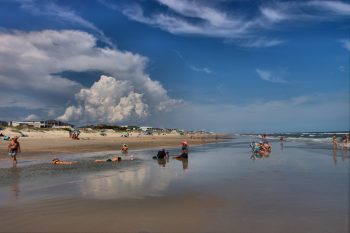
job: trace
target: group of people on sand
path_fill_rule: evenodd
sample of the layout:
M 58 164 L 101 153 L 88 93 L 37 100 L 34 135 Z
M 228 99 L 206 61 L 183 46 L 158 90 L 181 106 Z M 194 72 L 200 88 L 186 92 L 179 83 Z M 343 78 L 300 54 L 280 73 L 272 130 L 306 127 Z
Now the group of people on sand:
M 342 149 L 346 149 L 347 146 L 349 142 L 349 134 L 345 134 L 342 139 L 341 141 L 342 143 Z M 333 148 L 336 149 L 337 149 L 339 144 L 337 139 L 337 135 L 335 133 L 332 138 Z
M 252 150 L 252 154 L 251 159 L 266 157 L 269 157 L 270 154 L 272 149 L 270 143 L 267 141 L 261 141 L 257 142 L 252 142 L 250 146 Z
M 269 157 L 270 154 L 272 149 L 270 144 L 267 140 L 267 134 L 263 133 L 261 136 L 262 141 L 256 142 L 253 141 L 250 145 L 252 152 L 251 160 L 252 159 L 265 157 Z
M 21 154 L 21 148 L 19 140 L 18 142 L 19 137 L 15 135 L 15 137 L 9 139 L 8 149 L 8 153 L 10 157 L 11 156 L 13 163 L 14 167 L 17 163 L 17 156 L 20 152 Z M 115 156 L 115 157 L 104 160 L 95 160 L 96 163 L 107 162 L 118 162 L 124 160 L 132 160 L 136 159 L 133 156 L 133 155 L 126 157 L 128 153 L 129 148 L 127 144 L 123 144 L 121 150 L 123 157 L 119 156 Z M 187 159 L 188 157 L 188 145 L 187 141 L 183 141 L 181 144 L 182 146 L 180 155 L 176 155 L 172 157 L 179 159 Z M 58 158 L 54 158 L 51 162 L 51 164 L 58 165 L 68 165 L 75 164 L 78 162 L 72 161 L 63 161 Z M 163 159 L 168 157 L 169 159 L 169 152 L 166 152 L 165 149 L 161 149 L 163 150 L 158 151 L 157 155 L 152 158 L 159 159 Z
M 70 130 L 69 133 L 69 137 L 74 140 L 79 140 L 80 131 L 78 130 Z

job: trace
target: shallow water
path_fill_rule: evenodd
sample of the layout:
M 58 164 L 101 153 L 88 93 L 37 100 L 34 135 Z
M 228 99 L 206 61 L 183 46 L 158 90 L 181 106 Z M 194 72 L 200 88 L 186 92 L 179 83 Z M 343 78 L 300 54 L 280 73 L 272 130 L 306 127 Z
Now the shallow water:
M 250 160 L 249 139 L 243 137 L 230 142 L 210 144 L 191 148 L 189 161 L 170 159 L 161 163 L 151 158 L 157 152 L 153 149 L 130 152 L 139 160 L 99 164 L 93 163 L 95 159 L 108 158 L 112 156 L 113 152 L 73 155 L 66 155 L 64 159 L 79 161 L 76 165 L 55 166 L 50 164 L 30 161 L 21 164 L 16 168 L 0 168 L 0 214 L 8 216 L 0 219 L 0 230 L 9 231 L 115 231 L 163 231 L 181 232 L 185 231 L 246 232 L 349 232 L 349 151 L 333 150 L 329 145 L 286 142 L 282 145 L 278 142 L 272 142 L 272 152 L 269 158 Z M 56 226 L 53 230 L 50 218 L 57 218 L 68 222 L 73 220 L 74 225 Z M 177 218 L 182 224 L 170 220 L 154 223 L 155 219 L 163 219 L 163 215 Z M 179 149 L 171 149 L 169 154 L 176 154 Z M 105 221 L 112 221 L 119 226 L 104 223 Z M 94 218 L 94 224 L 85 221 Z M 12 216 L 18 220 L 14 226 Z M 128 217 L 134 219 L 134 223 L 129 222 Z

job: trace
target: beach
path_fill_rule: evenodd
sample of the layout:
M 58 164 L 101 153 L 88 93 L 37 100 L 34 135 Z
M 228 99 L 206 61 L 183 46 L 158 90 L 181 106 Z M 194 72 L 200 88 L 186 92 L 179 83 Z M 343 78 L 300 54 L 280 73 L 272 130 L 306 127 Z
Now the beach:
M 123 144 L 127 144 L 132 149 L 148 148 L 152 147 L 161 149 L 162 148 L 180 146 L 181 141 L 187 141 L 192 145 L 198 145 L 222 140 L 231 136 L 227 134 L 201 134 L 181 135 L 177 133 L 171 134 L 164 134 L 145 135 L 137 133 L 132 134 L 128 137 L 122 137 L 123 134 L 110 130 L 104 130 L 105 137 L 98 131 L 82 131 L 79 137 L 79 140 L 72 140 L 69 136 L 68 131 L 62 130 L 37 130 L 19 131 L 26 136 L 24 137 L 17 132 L 9 128 L 2 131 L 3 134 L 11 137 L 18 136 L 22 149 L 22 153 L 19 157 L 35 157 L 39 158 L 57 156 L 64 154 L 89 152 L 108 151 L 114 151 L 119 152 Z M 0 151 L 5 155 L 6 150 L 8 143 L 7 141 L 0 141 Z M 1 156 L 0 161 L 9 159 L 5 156 Z
M 252 160 L 249 145 L 252 137 L 236 137 L 235 139 L 198 145 L 190 145 L 189 160 L 178 160 L 171 158 L 163 162 L 151 159 L 159 148 L 151 147 L 129 151 L 137 160 L 97 164 L 93 160 L 100 158 L 104 159 L 114 155 L 112 151 L 81 152 L 64 154 L 64 159 L 78 161 L 75 165 L 54 166 L 30 156 L 21 165 L 21 157 L 18 168 L 4 167 L 0 168 L 0 232 L 7 232 L 284 232 L 288 233 L 303 232 L 334 232 L 345 233 L 349 231 L 349 150 L 332 150 L 331 144 L 287 141 L 282 144 L 277 140 L 271 140 L 272 150 L 270 157 Z M 168 146 L 169 154 L 177 154 L 180 145 Z

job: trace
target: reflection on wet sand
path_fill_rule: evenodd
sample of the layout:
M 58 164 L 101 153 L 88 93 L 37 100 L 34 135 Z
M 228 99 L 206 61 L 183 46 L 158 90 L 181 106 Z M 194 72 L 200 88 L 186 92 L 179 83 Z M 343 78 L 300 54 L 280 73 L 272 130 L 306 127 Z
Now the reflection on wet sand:
M 165 167 L 166 163 L 167 163 L 165 159 L 157 159 L 158 164 L 162 167 Z
M 338 161 L 338 148 L 334 147 L 333 146 L 332 155 L 334 165 L 336 165 Z M 342 151 L 341 157 L 342 155 L 342 161 L 345 162 L 347 158 L 347 155 L 348 151 L 349 150 L 345 149 L 340 150 Z
M 252 152 L 250 158 L 252 160 L 267 158 L 271 157 L 270 156 L 270 153 L 268 152 L 258 154 L 260 153 L 258 153 Z
M 151 169 L 153 168 L 144 164 L 137 167 L 125 169 L 109 172 L 103 175 L 95 176 L 97 175 L 91 175 L 85 179 L 79 186 L 79 191 L 82 195 L 100 199 L 142 197 L 146 195 L 156 195 L 167 188 L 172 180 L 177 179 L 177 175 L 167 172 L 163 169 Z M 166 161 L 158 161 L 158 163 L 162 164 Z M 186 168 L 188 165 L 184 165 Z
M 11 192 L 14 199 L 17 200 L 19 196 L 20 191 L 19 188 L 19 183 L 18 185 L 20 177 L 18 168 L 15 165 L 12 169 L 11 167 L 12 178 L 11 183 Z
M 186 171 L 188 170 L 188 158 L 177 158 L 175 159 L 182 162 L 183 170 Z
M 347 156 L 347 152 L 348 150 L 347 149 L 343 149 L 342 152 L 342 159 L 345 163 Z
M 338 149 L 335 147 L 333 147 L 333 161 L 335 166 L 337 163 L 337 159 Z

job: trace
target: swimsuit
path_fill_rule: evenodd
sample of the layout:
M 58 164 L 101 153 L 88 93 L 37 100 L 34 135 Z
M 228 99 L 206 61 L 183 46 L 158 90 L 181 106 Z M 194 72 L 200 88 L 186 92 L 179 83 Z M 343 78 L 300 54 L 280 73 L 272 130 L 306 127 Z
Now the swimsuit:
M 9 155 L 12 157 L 15 157 L 17 154 L 17 149 L 10 149 Z

